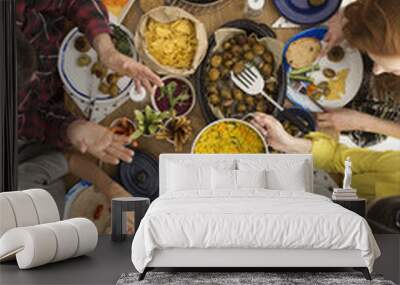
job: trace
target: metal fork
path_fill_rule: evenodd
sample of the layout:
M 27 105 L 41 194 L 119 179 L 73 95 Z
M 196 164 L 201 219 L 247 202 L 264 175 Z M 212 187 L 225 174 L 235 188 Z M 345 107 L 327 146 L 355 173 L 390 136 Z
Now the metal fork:
M 245 69 L 238 75 L 237 75 L 231 71 L 231 78 L 235 85 L 239 87 L 242 91 L 251 96 L 255 96 L 261 93 L 271 104 L 275 106 L 280 113 L 289 121 L 299 128 L 303 133 L 308 133 L 311 128 L 298 118 L 291 113 L 285 111 L 285 109 L 269 95 L 264 91 L 265 81 L 258 69 L 256 67 L 246 63 Z

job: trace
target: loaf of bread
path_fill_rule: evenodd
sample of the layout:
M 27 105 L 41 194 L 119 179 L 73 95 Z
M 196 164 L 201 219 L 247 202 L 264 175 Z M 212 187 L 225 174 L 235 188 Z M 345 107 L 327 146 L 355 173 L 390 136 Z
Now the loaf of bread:
M 297 69 L 309 66 L 313 64 L 318 57 L 321 51 L 321 44 L 319 40 L 315 38 L 309 37 L 301 38 L 291 43 L 288 48 L 285 56 L 288 63 L 292 68 Z

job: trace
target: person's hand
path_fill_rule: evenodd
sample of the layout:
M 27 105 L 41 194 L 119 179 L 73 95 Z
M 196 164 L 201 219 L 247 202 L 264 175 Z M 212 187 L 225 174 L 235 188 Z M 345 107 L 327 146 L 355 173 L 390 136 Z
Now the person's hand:
M 310 153 L 312 148 L 312 143 L 309 139 L 296 138 L 291 135 L 286 131 L 281 123 L 273 117 L 269 115 L 262 113 L 256 113 L 252 122 L 252 123 L 262 134 L 265 137 L 268 144 L 270 146 L 275 150 L 287 153 Z
M 360 130 L 360 124 L 363 120 L 363 114 L 357 111 L 349 109 L 344 108 L 342 109 L 330 110 L 324 113 L 317 113 L 317 124 L 318 128 L 323 129 L 333 129 L 338 132 L 345 131 Z
M 77 120 L 70 124 L 67 130 L 67 136 L 72 145 L 76 147 L 82 154 L 87 152 L 104 162 L 114 164 L 118 164 L 122 160 L 126 162 L 131 162 L 134 152 L 125 145 L 129 143 L 129 137 L 114 134 L 108 129 L 98 124 L 89 121 Z
M 323 40 L 326 44 L 324 48 L 321 53 L 321 57 L 327 54 L 333 47 L 338 45 L 343 42 L 344 38 L 343 27 L 346 21 L 347 21 L 344 16 L 343 11 L 339 11 L 338 13 L 331 18 L 328 22 L 328 30 Z
M 144 65 L 139 63 L 133 59 L 115 50 L 106 56 L 102 61 L 107 67 L 123 75 L 129 76 L 134 80 L 136 89 L 139 93 L 143 85 L 149 93 L 153 89 L 152 85 L 161 86 L 163 84 L 160 78 L 147 67 Z
M 291 144 L 294 138 L 288 133 L 286 131 L 281 123 L 273 117 L 269 115 L 262 113 L 256 113 L 251 123 L 257 128 L 266 139 L 268 145 L 276 150 L 286 152 L 287 146 Z
M 135 81 L 135 85 L 137 92 L 141 91 L 142 85 L 146 88 L 148 92 L 152 92 L 152 85 L 162 86 L 163 84 L 160 78 L 153 72 L 147 67 L 139 63 L 133 59 L 121 53 L 115 48 L 111 38 L 109 34 L 103 33 L 96 36 L 93 41 L 93 46 L 97 52 L 99 56 L 100 61 L 109 68 L 120 74 L 130 77 Z

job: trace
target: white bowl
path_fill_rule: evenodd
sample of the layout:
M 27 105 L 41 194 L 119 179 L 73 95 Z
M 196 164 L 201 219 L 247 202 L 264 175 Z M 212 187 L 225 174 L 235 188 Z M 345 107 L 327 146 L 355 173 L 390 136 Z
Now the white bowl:
M 247 122 L 242 120 L 232 118 L 229 118 L 225 119 L 221 119 L 214 122 L 208 125 L 201 130 L 198 134 L 193 142 L 191 150 L 191 153 L 195 153 L 195 147 L 197 143 L 197 142 L 205 131 L 209 129 L 211 127 L 217 124 L 224 122 L 234 122 L 241 123 L 247 126 L 255 132 L 257 133 L 263 144 L 265 149 L 265 152 L 268 153 L 268 146 L 264 137 L 263 136 L 254 126 Z
M 185 83 L 189 88 L 193 98 L 192 103 L 188 110 L 184 113 L 179 115 L 180 116 L 187 116 L 193 109 L 195 105 L 196 101 L 196 95 L 195 90 L 192 83 L 187 79 L 181 76 L 169 75 L 164 77 L 161 79 L 164 83 L 165 80 L 172 79 L 176 79 Z M 157 111 L 161 112 L 158 107 L 156 103 L 155 97 L 156 91 L 159 88 L 155 88 L 152 93 L 151 96 L 151 103 L 154 109 Z

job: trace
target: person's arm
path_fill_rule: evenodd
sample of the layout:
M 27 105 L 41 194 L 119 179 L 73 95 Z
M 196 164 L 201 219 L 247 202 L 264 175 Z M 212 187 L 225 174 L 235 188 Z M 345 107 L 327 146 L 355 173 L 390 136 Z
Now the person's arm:
M 398 138 L 400 138 L 400 124 L 396 122 L 385 120 L 363 113 L 354 110 L 348 109 L 338 109 L 336 110 L 332 110 L 325 113 L 321 113 L 317 114 L 317 122 L 319 128 L 333 128 L 334 130 L 339 132 L 344 131 L 351 131 L 358 130 L 368 132 L 381 134 Z
M 111 37 L 107 34 L 103 33 L 96 36 L 93 41 L 93 46 L 96 50 L 99 55 L 101 62 L 111 69 L 121 74 L 131 77 L 135 82 L 136 91 L 140 92 L 140 90 L 144 85 L 148 92 L 152 92 L 152 85 L 162 86 L 163 84 L 160 78 L 154 73 L 146 66 L 121 53 L 117 51 L 112 42 Z
M 344 162 L 349 157 L 352 162 L 352 187 L 356 188 L 359 196 L 367 199 L 372 200 L 378 197 L 382 197 L 400 194 L 400 151 L 375 151 L 363 148 L 351 148 L 339 143 L 339 142 L 328 135 L 318 132 L 309 134 L 306 138 L 312 142 L 312 155 L 315 168 L 320 169 L 333 174 L 343 174 L 345 167 Z
M 97 36 L 101 34 L 111 35 L 111 29 L 109 25 L 109 22 L 107 10 L 104 5 L 100 1 L 90 0 L 64 0 L 63 7 L 63 11 L 64 16 L 74 23 L 82 33 L 84 33 L 88 40 L 93 45 L 94 40 Z
M 347 0 L 342 3 L 341 7 L 335 15 L 331 17 L 327 24 L 328 30 L 324 38 L 325 45 L 322 51 L 321 56 L 326 55 L 333 47 L 342 43 L 345 38 L 344 34 L 343 29 L 350 20 L 346 18 L 345 13 L 346 7 L 347 7 L 359 0 Z
M 400 138 L 400 123 L 392 121 L 390 121 L 378 118 L 370 115 L 366 115 L 363 120 L 364 120 L 362 124 L 363 126 L 359 129 L 368 132 L 381 134 L 397 138 Z
M 252 123 L 259 129 L 266 138 L 270 146 L 277 150 L 287 153 L 311 153 L 313 158 L 315 168 L 323 170 L 330 173 L 342 174 L 345 168 L 344 163 L 348 156 L 352 161 L 352 170 L 354 174 L 352 183 L 363 197 L 370 199 L 391 195 L 400 195 L 400 151 L 373 151 L 368 149 L 358 148 L 350 148 L 340 143 L 328 135 L 323 133 L 315 132 L 308 135 L 304 138 L 295 138 L 286 132 L 281 123 L 271 116 L 258 113 Z
M 126 146 L 130 143 L 129 137 L 116 135 L 109 129 L 98 124 L 77 118 L 70 113 L 65 107 L 62 95 L 55 95 L 49 99 L 44 96 L 44 100 L 40 100 L 40 92 L 47 83 L 46 79 L 38 77 L 22 90 L 18 93 L 19 99 L 22 103 L 18 106 L 19 110 L 18 119 L 18 138 L 24 138 L 31 139 L 54 146 L 55 148 L 62 149 L 72 146 L 83 153 L 87 152 L 106 163 L 118 164 L 120 160 L 131 162 L 134 152 Z
M 89 153 L 104 162 L 113 164 L 117 164 L 122 160 L 127 162 L 131 162 L 134 152 L 125 146 L 129 143 L 129 137 L 115 135 L 108 129 L 95 123 L 74 117 L 70 112 L 66 111 L 63 104 L 56 104 L 37 106 L 36 110 L 26 110 L 18 116 L 18 136 L 36 140 L 53 146 L 59 149 L 64 149 L 70 146 L 74 147 L 82 153 Z
M 98 54 L 101 62 L 105 64 L 109 68 L 121 74 L 131 77 L 135 82 L 136 89 L 140 92 L 142 85 L 150 92 L 152 89 L 152 85 L 162 86 L 162 82 L 160 78 L 147 67 L 137 62 L 131 58 L 119 52 L 115 47 L 110 36 L 111 30 L 109 26 L 107 10 L 101 1 L 89 0 L 63 0 L 66 2 L 65 11 L 66 17 L 76 24 L 82 32 L 84 32 L 89 41 Z
M 93 122 L 82 120 L 75 120 L 68 126 L 66 134 L 68 141 L 78 150 L 82 153 L 89 153 L 104 162 L 114 164 L 119 164 L 120 160 L 130 163 L 135 152 L 128 147 L 130 142 L 129 137 L 115 134 L 107 128 Z
M 256 113 L 253 120 L 252 119 L 252 124 L 258 129 L 265 138 L 269 146 L 278 151 L 289 153 L 310 153 L 312 148 L 312 144 L 310 140 L 300 138 L 296 138 L 287 133 L 281 123 L 273 117 L 269 115 L 262 113 Z
M 354 174 L 371 173 L 392 173 L 396 171 L 400 171 L 400 151 L 375 151 L 363 148 L 351 148 L 341 144 L 328 135 L 318 132 L 307 135 L 305 139 L 312 141 L 312 153 L 314 162 L 316 167 L 332 173 L 343 173 L 344 169 L 344 162 L 348 156 L 352 161 L 352 170 Z
M 66 111 L 63 103 L 46 106 L 38 104 L 34 110 L 23 110 L 18 116 L 18 136 L 36 140 L 53 146 L 59 149 L 63 149 L 69 146 L 70 144 L 67 139 L 67 130 L 69 125 L 76 119 L 70 112 Z
M 126 146 L 129 142 L 129 138 L 125 136 L 114 135 L 109 129 L 98 124 L 74 117 L 72 114 L 65 109 L 63 102 L 55 103 L 42 103 L 38 102 L 34 109 L 21 110 L 18 119 L 18 136 L 36 140 L 43 143 L 51 145 L 59 149 L 64 149 L 70 146 L 74 147 L 82 153 L 89 153 L 106 163 L 117 164 L 122 160 L 127 162 L 131 162 L 134 152 Z
M 392 172 L 400 169 L 400 151 L 388 151 L 382 152 L 359 148 L 350 148 L 340 143 L 327 134 L 316 132 L 310 134 L 303 138 L 296 138 L 287 133 L 280 122 L 273 117 L 262 113 L 257 113 L 252 123 L 265 137 L 269 145 L 276 150 L 288 153 L 312 153 L 316 168 L 322 169 L 328 172 L 335 173 L 342 173 L 344 170 L 344 162 L 347 157 L 351 157 L 353 163 L 352 167 L 355 174 L 359 173 L 384 172 Z
M 72 146 L 83 153 L 87 152 L 106 163 L 118 164 L 122 160 L 128 162 L 132 160 L 134 152 L 126 146 L 129 142 L 129 138 L 125 136 L 114 135 L 109 129 L 98 124 L 74 117 L 70 112 L 66 110 L 63 101 L 57 102 L 48 102 L 50 101 L 40 102 L 38 99 L 34 107 L 35 108 L 20 106 L 18 121 L 18 136 L 36 140 L 53 146 L 59 149 L 64 149 L 67 147 Z M 21 93 L 20 95 L 23 99 L 30 95 Z

